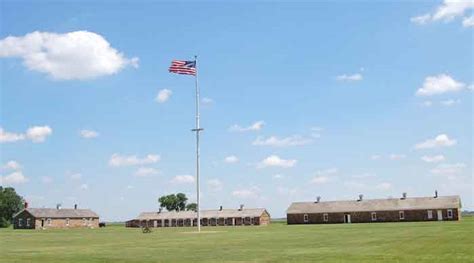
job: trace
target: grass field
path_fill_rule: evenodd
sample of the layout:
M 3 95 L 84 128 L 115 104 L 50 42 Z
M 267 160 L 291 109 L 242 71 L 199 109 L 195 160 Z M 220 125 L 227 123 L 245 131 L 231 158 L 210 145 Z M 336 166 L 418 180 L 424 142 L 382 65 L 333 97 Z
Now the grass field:
M 375 224 L 302 225 L 289 226 L 281 222 L 265 227 L 204 227 L 204 233 L 197 234 L 190 228 L 175 228 L 155 229 L 151 234 L 144 234 L 138 229 L 132 229 L 121 226 L 109 226 L 103 229 L 51 230 L 41 231 L 4 229 L 0 229 L 0 262 L 10 263 L 21 262 L 44 262 L 49 263 L 62 262 L 225 262 L 427 262 L 431 263 L 436 262 L 474 262 L 474 217 L 467 217 L 459 222 L 382 223 Z

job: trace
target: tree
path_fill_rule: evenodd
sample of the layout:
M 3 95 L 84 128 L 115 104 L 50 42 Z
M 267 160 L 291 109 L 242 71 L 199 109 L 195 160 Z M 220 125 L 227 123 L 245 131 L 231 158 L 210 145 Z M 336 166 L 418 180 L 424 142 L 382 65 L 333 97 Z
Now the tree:
M 186 208 L 186 203 L 188 199 L 185 194 L 181 193 L 177 193 L 179 194 L 173 194 L 162 196 L 158 199 L 159 204 L 160 202 L 160 207 L 165 208 L 169 211 L 184 211 Z
M 24 199 L 16 193 L 15 189 L 11 187 L 4 188 L 0 185 L 0 227 L 8 227 L 12 218 L 14 214 L 18 212 L 24 208 Z
M 190 203 L 186 205 L 186 210 L 189 211 L 195 211 L 196 213 L 197 209 L 197 204 L 195 203 Z

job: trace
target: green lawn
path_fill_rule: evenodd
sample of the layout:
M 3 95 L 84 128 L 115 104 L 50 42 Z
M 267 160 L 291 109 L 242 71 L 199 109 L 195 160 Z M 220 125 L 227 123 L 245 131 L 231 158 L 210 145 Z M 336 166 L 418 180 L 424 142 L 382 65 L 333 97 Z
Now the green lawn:
M 467 217 L 459 222 L 382 223 L 375 224 L 302 225 L 290 226 L 283 223 L 275 223 L 266 227 L 204 227 L 201 234 L 194 233 L 192 228 L 165 228 L 155 229 L 151 234 L 144 234 L 138 229 L 132 229 L 121 226 L 110 226 L 104 229 L 85 230 L 48 230 L 44 231 L 0 229 L 0 262 L 10 263 L 19 262 L 45 262 L 49 263 L 62 262 L 225 262 L 411 262 L 470 262 L 474 262 L 474 217 Z

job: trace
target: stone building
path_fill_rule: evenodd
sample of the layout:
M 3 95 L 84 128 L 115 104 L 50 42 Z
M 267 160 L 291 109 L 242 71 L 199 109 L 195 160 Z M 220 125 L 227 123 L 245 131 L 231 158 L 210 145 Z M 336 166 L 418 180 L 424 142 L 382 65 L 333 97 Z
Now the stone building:
M 216 210 L 201 210 L 201 226 L 239 226 L 262 225 L 268 225 L 270 222 L 270 215 L 265 208 L 253 208 L 247 209 L 242 206 L 238 209 L 225 209 L 221 208 Z M 144 212 L 139 215 L 138 218 L 130 220 L 126 222 L 126 227 L 141 227 L 145 226 L 152 227 L 188 227 L 197 225 L 197 213 L 193 211 L 175 211 L 167 212 L 160 211 L 156 212 Z
M 27 207 L 13 216 L 13 225 L 14 229 L 39 229 L 62 228 L 96 228 L 99 224 L 99 216 L 94 212 L 88 209 L 77 209 L 77 205 L 72 209 L 61 208 L 59 205 L 55 208 L 29 208 Z
M 397 222 L 459 220 L 461 219 L 461 202 L 459 196 L 438 196 L 437 193 L 432 197 L 418 197 L 408 198 L 405 193 L 401 198 L 395 198 L 364 200 L 361 194 L 357 200 L 339 201 L 328 201 L 322 202 L 319 197 L 314 202 L 296 202 L 291 204 L 287 211 L 287 224 L 320 224 L 343 223 L 364 223 L 387 222 Z

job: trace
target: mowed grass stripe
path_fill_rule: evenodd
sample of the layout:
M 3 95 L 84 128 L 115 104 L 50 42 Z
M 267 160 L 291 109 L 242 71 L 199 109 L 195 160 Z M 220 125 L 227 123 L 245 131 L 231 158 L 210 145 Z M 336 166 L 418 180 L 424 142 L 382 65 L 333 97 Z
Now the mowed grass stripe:
M 37 231 L 4 229 L 0 230 L 0 262 L 46 262 L 50 263 L 61 262 L 221 262 L 431 262 L 474 262 L 473 248 L 474 238 L 473 234 L 474 218 L 468 217 L 459 222 L 382 223 L 366 224 L 324 225 L 297 225 L 289 226 L 281 222 L 265 227 L 204 227 L 203 231 L 213 231 L 213 233 L 195 234 L 193 228 L 155 228 L 151 234 L 144 234 L 138 229 L 132 229 L 121 226 L 110 226 L 104 229 L 78 229 Z

